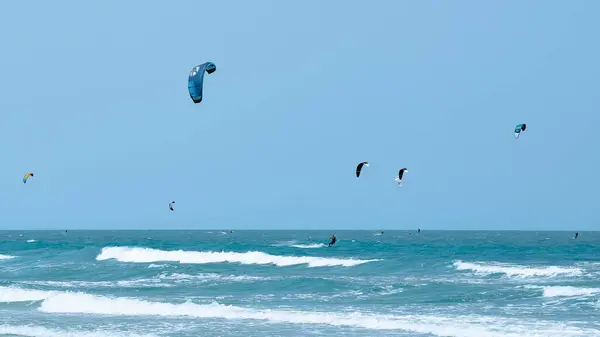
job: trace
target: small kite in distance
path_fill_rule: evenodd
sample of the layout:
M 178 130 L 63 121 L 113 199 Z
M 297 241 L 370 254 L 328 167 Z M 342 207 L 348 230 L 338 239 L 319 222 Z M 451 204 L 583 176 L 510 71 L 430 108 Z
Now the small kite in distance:
M 402 184 L 403 174 L 408 172 L 407 168 L 403 168 L 399 170 L 398 176 L 395 177 L 395 180 L 401 188 Z
M 29 177 L 33 177 L 34 175 L 34 173 L 28 173 L 24 176 L 23 181 L 23 183 L 26 183 L 29 178 Z
M 514 132 L 516 140 L 517 139 L 518 139 L 520 135 L 521 132 L 525 132 L 526 128 L 526 124 L 518 124 L 515 128 Z
M 356 177 L 358 178 L 360 175 L 361 171 L 363 167 L 364 166 L 369 167 L 369 163 L 365 161 L 365 162 L 360 162 L 356 168 Z

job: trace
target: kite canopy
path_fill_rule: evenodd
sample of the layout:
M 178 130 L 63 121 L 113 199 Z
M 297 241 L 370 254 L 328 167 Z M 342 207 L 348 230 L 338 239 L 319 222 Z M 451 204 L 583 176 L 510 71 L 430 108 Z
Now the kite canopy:
M 176 201 L 171 201 L 173 202 L 169 203 L 169 207 L 172 212 L 174 210 L 173 205 L 175 202 Z
M 188 83 L 188 88 L 190 96 L 194 103 L 198 103 L 202 102 L 203 96 L 203 81 L 205 72 L 211 74 L 216 71 L 216 65 L 210 61 L 205 63 L 197 66 L 192 69 L 189 74 Z
M 398 185 L 401 185 L 402 183 L 403 174 L 407 172 L 408 172 L 407 168 L 403 168 L 399 170 L 398 174 L 399 175 L 395 177 L 396 182 L 397 180 Z
M 33 177 L 35 175 L 32 173 L 29 173 L 25 174 L 25 175 L 23 179 L 23 183 L 26 183 L 29 177 Z
M 357 167 L 356 168 L 356 177 L 359 177 L 362 169 L 364 165 L 365 166 L 367 167 L 369 166 L 368 162 L 364 161 L 366 162 L 363 162 L 359 163 Z
M 515 138 L 517 138 L 519 137 L 521 132 L 526 130 L 526 124 L 518 124 L 515 128 L 514 132 L 515 134 Z

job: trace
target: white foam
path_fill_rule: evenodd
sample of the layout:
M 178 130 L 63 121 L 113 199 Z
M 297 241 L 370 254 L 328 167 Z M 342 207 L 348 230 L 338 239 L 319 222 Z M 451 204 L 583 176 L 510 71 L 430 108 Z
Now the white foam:
M 298 241 L 296 240 L 292 240 L 288 241 L 285 241 L 276 243 L 271 246 L 279 247 L 286 246 L 290 246 L 296 244 L 297 244 Z
M 42 286 L 46 286 L 64 288 L 103 288 L 108 287 L 131 288 L 156 287 L 172 287 L 176 285 L 166 283 L 162 283 L 161 279 L 157 277 L 158 278 L 148 278 L 127 280 L 111 281 L 20 281 L 19 284 L 24 284 Z
M 400 293 L 404 291 L 404 289 L 402 288 L 395 288 L 392 286 L 388 286 L 390 285 L 382 287 L 385 289 L 385 290 L 379 293 L 379 295 L 384 296 L 392 295 Z
M 29 289 L 25 289 L 10 287 L 0 287 L 0 302 L 19 302 L 38 301 L 43 300 L 51 296 L 57 292 L 51 291 L 46 291 Z
M 314 243 L 310 244 L 295 244 L 290 246 L 296 248 L 308 249 L 312 249 L 325 247 L 326 245 L 322 243 Z
M 27 325 L 20 326 L 8 325 L 0 325 L 0 335 L 14 335 L 32 337 L 114 337 L 119 336 L 128 337 L 132 337 L 153 336 L 151 335 L 142 335 L 130 333 L 120 333 L 112 331 L 93 331 L 71 330 L 66 331 L 54 329 L 49 329 L 44 327 Z
M 203 273 L 194 275 L 179 273 L 163 273 L 151 278 L 143 278 L 127 280 L 109 281 L 81 281 L 77 280 L 67 281 L 45 281 L 41 280 L 31 281 L 17 281 L 22 285 L 29 285 L 62 288 L 78 289 L 83 288 L 134 288 L 157 287 L 174 287 L 179 284 L 194 283 L 200 284 L 213 282 L 214 283 L 248 283 L 282 279 L 279 277 L 268 277 L 245 275 L 227 275 L 212 273 Z M 21 292 L 25 290 L 18 288 L 7 288 L 14 289 Z M 2 298 L 0 293 L 0 299 Z
M 328 312 L 281 310 L 263 310 L 217 304 L 197 304 L 189 302 L 179 304 L 138 300 L 134 298 L 115 298 L 77 293 L 59 293 L 44 300 L 39 308 L 41 312 L 105 315 L 174 317 L 211 318 L 235 320 L 259 320 L 271 323 L 304 324 L 311 324 L 352 327 L 374 330 L 393 330 L 447 337 L 555 337 L 600 335 L 600 330 L 590 328 L 586 329 L 547 321 L 525 320 L 473 315 L 467 316 L 393 315 L 375 315 L 356 312 Z
M 162 274 L 157 277 L 163 280 L 168 280 L 178 282 L 196 281 L 201 283 L 218 281 L 219 282 L 235 282 L 246 283 L 259 281 L 263 281 L 276 280 L 281 278 L 273 277 L 268 277 L 245 275 L 227 275 L 212 273 L 205 273 L 193 275 L 180 273 L 175 273 L 171 274 Z
M 319 248 L 327 246 L 326 245 L 322 243 L 299 244 L 297 240 L 289 240 L 291 241 L 286 241 L 277 243 L 272 245 L 276 247 L 280 247 L 284 246 L 297 248 L 306 249 L 312 249 Z
M 29 243 L 33 243 L 38 241 L 37 240 L 31 239 L 30 239 L 25 242 Z
M 582 269 L 575 267 L 565 267 L 557 266 L 535 267 L 517 265 L 504 264 L 493 262 L 486 263 L 480 262 L 476 262 L 472 263 L 468 262 L 463 262 L 459 260 L 452 263 L 457 270 L 470 270 L 476 273 L 488 275 L 493 274 L 504 274 L 510 277 L 544 277 L 567 276 L 579 276 L 583 274 Z
M 0 254 L 0 260 L 12 259 L 16 257 L 15 256 L 7 255 Z
M 306 264 L 310 267 L 339 266 L 343 266 L 348 267 L 380 260 L 363 260 L 317 257 L 295 256 L 283 256 L 273 255 L 257 251 L 251 251 L 243 253 L 233 252 L 189 251 L 167 251 L 147 248 L 129 247 L 105 247 L 95 259 L 100 261 L 110 259 L 115 259 L 121 262 L 129 262 L 146 263 L 164 261 L 171 261 L 186 264 L 229 263 L 254 264 L 273 264 L 279 266 L 289 266 L 293 265 Z
M 147 267 L 150 268 L 163 268 L 168 267 L 168 265 L 162 264 L 151 264 Z
M 385 287 L 380 291 L 375 291 L 353 290 L 337 292 L 333 294 L 307 293 L 298 293 L 285 295 L 275 298 L 275 295 L 270 295 L 265 299 L 272 300 L 278 299 L 285 300 L 308 300 L 325 302 L 329 302 L 335 299 L 342 298 L 351 298 L 359 300 L 365 300 L 374 298 L 394 295 L 403 292 L 403 289 L 399 288 L 394 289 L 391 285 L 390 287 Z M 262 300 L 264 295 L 258 295 L 254 297 Z
M 596 294 L 600 293 L 600 288 L 587 288 L 583 287 L 561 286 L 526 286 L 526 288 L 535 289 L 542 289 L 544 297 L 583 297 L 592 296 Z

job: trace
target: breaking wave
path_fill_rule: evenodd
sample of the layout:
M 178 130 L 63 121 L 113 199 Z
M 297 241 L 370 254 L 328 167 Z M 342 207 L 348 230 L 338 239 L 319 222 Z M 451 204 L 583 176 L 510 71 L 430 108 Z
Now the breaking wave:
M 123 297 L 110 297 L 81 293 L 31 290 L 8 287 L 0 287 L 0 293 L 15 301 L 42 301 L 38 309 L 40 312 L 55 313 L 124 316 L 146 316 L 208 318 L 235 320 L 258 320 L 272 323 L 311 324 L 359 328 L 371 330 L 393 330 L 447 337 L 536 337 L 543 336 L 547 337 L 582 336 L 598 335 L 600 330 L 566 325 L 547 321 L 514 319 L 476 315 L 462 316 L 446 315 L 442 316 L 430 315 L 381 315 L 356 312 L 323 312 L 300 310 L 265 310 L 226 305 L 214 302 L 210 304 L 197 304 L 192 302 L 178 303 L 157 302 Z M 0 327 L 0 331 L 28 336 L 68 336 L 42 328 L 38 330 L 28 330 L 5 325 Z M 98 334 L 89 336 L 104 336 Z M 88 336 L 84 333 L 79 335 Z
M 535 321 L 526 322 L 518 320 L 473 315 L 469 316 L 386 315 L 365 314 L 358 312 L 321 312 L 290 310 L 264 310 L 225 305 L 214 303 L 210 304 L 150 302 L 133 298 L 114 298 L 78 293 L 60 293 L 44 300 L 41 304 L 39 311 L 50 313 L 71 313 L 105 315 L 144 316 L 208 318 L 236 320 L 260 320 L 272 323 L 313 324 L 360 328 L 372 330 L 394 330 L 448 337 L 498 337 L 519 336 L 523 337 L 544 336 L 548 337 L 581 336 L 592 334 L 599 334 L 598 330 L 586 329 L 549 322 Z
M 543 297 L 583 297 L 592 296 L 600 293 L 600 288 L 587 288 L 583 287 L 561 286 L 525 286 L 525 288 L 534 289 L 539 289 L 543 291 Z
M 0 303 L 22 302 L 39 301 L 48 298 L 54 294 L 58 294 L 54 291 L 46 291 L 29 289 L 25 289 L 10 287 L 6 287 L 0 286 Z
M 148 248 L 130 247 L 104 247 L 101 252 L 96 258 L 98 261 L 114 259 L 120 262 L 126 262 L 145 263 L 170 261 L 185 264 L 231 263 L 250 264 L 257 264 L 261 265 L 272 264 L 280 267 L 287 266 L 306 264 L 310 267 L 340 266 L 349 267 L 380 260 L 374 259 L 369 260 L 347 259 L 301 256 L 283 256 L 273 255 L 257 251 L 251 251 L 242 253 L 236 252 L 189 251 L 178 250 L 176 251 L 167 251 Z
M 510 264 L 504 264 L 492 262 L 487 263 L 479 262 L 464 262 L 459 260 L 453 262 L 453 266 L 458 270 L 469 270 L 479 274 L 489 275 L 496 274 L 503 274 L 510 277 L 547 277 L 566 276 L 573 277 L 583 275 L 583 271 L 579 268 L 575 267 L 564 267 L 558 266 L 534 267 Z

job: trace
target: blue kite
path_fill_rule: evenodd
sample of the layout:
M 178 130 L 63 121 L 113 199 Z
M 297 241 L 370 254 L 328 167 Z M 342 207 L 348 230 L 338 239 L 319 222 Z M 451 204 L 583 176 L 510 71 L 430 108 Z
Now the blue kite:
M 194 103 L 198 103 L 202 102 L 203 96 L 203 81 L 205 72 L 211 74 L 216 71 L 216 65 L 210 61 L 205 63 L 197 66 L 192 69 L 189 74 L 188 84 L 188 88 L 190 96 Z

